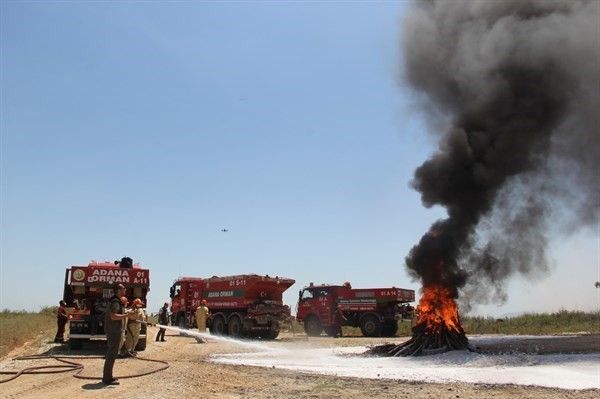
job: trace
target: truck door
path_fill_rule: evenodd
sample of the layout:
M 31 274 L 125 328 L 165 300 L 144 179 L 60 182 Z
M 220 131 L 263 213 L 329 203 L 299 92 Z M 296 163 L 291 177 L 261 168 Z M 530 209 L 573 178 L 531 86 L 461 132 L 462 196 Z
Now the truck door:
M 321 325 L 326 326 L 331 325 L 331 312 L 332 300 L 329 288 L 321 287 L 311 287 L 303 290 L 301 294 L 298 306 L 298 314 L 303 318 L 310 314 L 314 314 L 318 316 Z
M 296 311 L 298 316 L 302 318 L 311 310 L 310 301 L 313 297 L 312 291 L 308 289 L 300 290 L 299 298 Z
M 70 268 L 67 268 L 65 273 L 64 288 L 63 295 L 63 299 L 67 304 L 67 306 L 71 307 L 74 298 L 72 286 L 70 284 L 70 272 L 71 272 Z
M 170 288 L 171 306 L 171 311 L 174 313 L 185 309 L 185 302 L 181 294 L 182 283 L 177 282 Z
M 319 308 L 319 304 L 315 296 L 314 289 L 310 288 L 305 288 L 300 294 L 298 305 L 297 314 L 299 320 L 303 320 L 307 316 L 311 314 L 316 314 L 320 319 Z

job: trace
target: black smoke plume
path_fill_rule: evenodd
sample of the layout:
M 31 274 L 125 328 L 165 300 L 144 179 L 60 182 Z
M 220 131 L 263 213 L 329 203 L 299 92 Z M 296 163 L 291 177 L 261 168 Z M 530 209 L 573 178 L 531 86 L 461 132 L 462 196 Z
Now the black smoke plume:
M 468 306 L 470 301 L 504 300 L 503 281 L 515 273 L 531 275 L 548 268 L 545 252 L 548 232 L 557 226 L 549 221 L 566 221 L 571 229 L 597 224 L 600 207 L 600 172 L 600 1 L 553 0 L 443 1 L 416 2 L 406 16 L 403 26 L 403 47 L 404 77 L 412 89 L 421 94 L 424 108 L 436 125 L 446 124 L 437 151 L 415 171 L 412 186 L 420 192 L 423 204 L 428 207 L 439 205 L 447 210 L 448 217 L 435 223 L 408 255 L 406 261 L 410 274 L 425 285 L 441 285 L 448 288 Z

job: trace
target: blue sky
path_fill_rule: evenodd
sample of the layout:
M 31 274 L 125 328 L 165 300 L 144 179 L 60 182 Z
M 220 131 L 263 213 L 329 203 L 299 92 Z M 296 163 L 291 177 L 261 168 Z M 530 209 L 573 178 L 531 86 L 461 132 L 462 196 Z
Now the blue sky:
M 234 2 L 52 2 L 2 1 L 1 6 L 1 276 L 0 308 L 33 310 L 56 302 L 61 297 L 65 266 L 128 256 L 151 268 L 150 307 L 158 307 L 168 295 L 168 288 L 178 275 L 204 276 L 253 273 L 289 276 L 297 281 L 284 298 L 292 306 L 299 288 L 311 281 L 337 283 L 349 280 L 356 286 L 398 286 L 419 289 L 404 272 L 403 257 L 433 221 L 445 214 L 441 209 L 423 209 L 418 195 L 407 186 L 414 170 L 437 145 L 398 77 L 400 21 L 407 4 L 392 2 L 264 3 Z M 517 282 L 509 284 L 510 301 L 502 307 L 488 306 L 477 310 L 484 314 L 504 314 L 524 310 L 597 309 L 600 297 L 592 282 L 599 279 L 600 247 L 598 230 L 555 242 L 552 252 L 555 272 L 535 283 Z

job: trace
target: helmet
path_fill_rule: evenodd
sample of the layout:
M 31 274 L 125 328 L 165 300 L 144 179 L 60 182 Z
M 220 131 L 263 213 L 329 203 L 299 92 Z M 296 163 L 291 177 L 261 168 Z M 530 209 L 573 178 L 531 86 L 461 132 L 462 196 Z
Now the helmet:
M 123 305 L 127 305 L 128 303 L 128 299 L 124 296 L 120 298 L 120 300 Z
M 203 299 L 201 302 L 202 305 L 206 306 L 207 305 L 207 301 Z
M 144 305 L 141 299 L 139 298 L 135 298 L 132 303 L 132 305 L 136 307 L 140 307 L 144 306 Z

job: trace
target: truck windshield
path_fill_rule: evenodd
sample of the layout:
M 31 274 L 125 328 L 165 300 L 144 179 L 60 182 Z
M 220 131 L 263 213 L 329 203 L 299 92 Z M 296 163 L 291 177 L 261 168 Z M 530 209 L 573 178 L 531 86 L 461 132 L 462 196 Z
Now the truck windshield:
M 304 300 L 311 299 L 315 296 L 313 296 L 313 292 L 307 289 L 305 289 L 302 293 L 301 300 Z
M 180 294 L 181 289 L 181 285 L 179 284 L 174 284 L 170 289 L 170 298 L 178 297 Z

